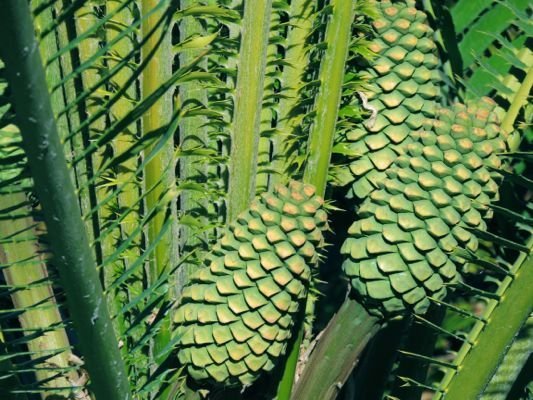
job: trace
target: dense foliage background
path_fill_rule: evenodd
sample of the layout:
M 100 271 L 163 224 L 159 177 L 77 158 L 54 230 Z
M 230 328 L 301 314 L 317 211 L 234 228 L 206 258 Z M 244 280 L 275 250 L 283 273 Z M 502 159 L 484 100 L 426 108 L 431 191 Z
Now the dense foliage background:
M 290 343 L 272 371 L 247 388 L 212 388 L 211 398 L 291 398 L 301 398 L 382 399 L 526 399 L 531 397 L 532 299 L 531 231 L 532 221 L 531 124 L 532 42 L 531 3 L 527 0 L 392 1 L 394 5 L 414 6 L 428 15 L 428 54 L 435 54 L 438 93 L 425 99 L 444 107 L 489 96 L 498 104 L 501 129 L 509 134 L 508 151 L 500 155 L 505 165 L 496 172 L 505 177 L 487 229 L 473 232 L 481 244 L 475 253 L 459 254 L 469 260 L 446 299 L 433 299 L 428 312 L 385 321 L 370 315 L 348 291 L 341 247 L 364 199 L 357 195 L 366 186 L 354 186 L 350 166 L 365 156 L 351 138 L 371 120 L 386 114 L 386 107 L 377 105 L 382 94 L 368 71 L 381 62 L 373 44 L 380 38 L 374 21 L 382 19 L 383 7 L 370 0 L 179 0 L 3 0 L 0 24 L 0 192 L 0 397 L 29 400 L 43 398 L 153 399 L 196 398 L 207 393 L 188 378 L 176 354 L 181 338 L 172 322 L 184 286 L 210 253 L 226 228 L 256 195 L 293 180 L 311 183 L 326 201 L 330 230 L 326 235 L 327 247 L 315 269 L 301 317 L 293 323 Z M 423 93 L 422 82 L 413 91 Z

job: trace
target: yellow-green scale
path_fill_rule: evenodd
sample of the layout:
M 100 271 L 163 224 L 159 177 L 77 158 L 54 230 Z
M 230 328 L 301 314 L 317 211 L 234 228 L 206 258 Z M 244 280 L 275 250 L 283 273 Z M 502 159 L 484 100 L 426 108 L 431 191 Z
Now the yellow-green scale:
M 345 140 L 352 152 L 358 155 L 350 164 L 350 174 L 344 174 L 345 184 L 352 183 L 348 197 L 365 198 L 376 188 L 376 183 L 385 178 L 385 173 L 392 164 L 403 146 L 412 142 L 412 132 L 422 128 L 425 119 L 434 117 L 440 93 L 439 85 L 441 81 L 438 69 L 439 64 L 433 39 L 433 32 L 427 23 L 427 18 L 425 13 L 416 9 L 412 1 L 392 3 L 388 1 L 380 1 L 377 5 L 382 15 L 372 23 L 376 34 L 369 48 L 376 53 L 376 57 L 369 66 L 366 62 L 361 65 L 362 73 L 368 80 L 368 89 L 361 94 L 368 99 L 368 109 L 376 112 L 375 116 L 356 128 L 345 133 Z
M 486 230 L 485 219 L 490 217 L 489 203 L 498 200 L 498 187 L 501 176 L 495 171 L 501 164 L 497 154 L 506 150 L 505 134 L 500 130 L 492 101 L 486 98 L 477 103 L 457 104 L 450 110 L 442 110 L 438 113 L 439 119 L 429 123 L 426 130 L 419 132 L 387 172 L 386 178 L 360 207 L 357 221 L 349 228 L 349 237 L 341 248 L 346 257 L 343 267 L 359 299 L 372 313 L 382 316 L 401 314 L 408 310 L 421 314 L 430 306 L 430 298 L 442 299 L 446 294 L 448 285 L 459 279 L 456 269 L 465 261 L 453 253 L 458 249 L 474 251 L 478 248 L 478 239 L 469 229 Z
M 289 187 L 278 186 L 273 193 L 265 193 L 255 200 L 227 229 L 205 261 L 205 266 L 196 271 L 185 288 L 175 318 L 176 334 L 181 336 L 178 346 L 178 356 L 180 363 L 197 383 L 209 387 L 247 386 L 256 380 L 261 373 L 272 370 L 287 348 L 296 314 L 304 305 L 312 268 L 318 260 L 317 249 L 323 246 L 322 230 L 326 228 L 327 215 L 321 208 L 322 202 L 311 185 L 291 182 Z

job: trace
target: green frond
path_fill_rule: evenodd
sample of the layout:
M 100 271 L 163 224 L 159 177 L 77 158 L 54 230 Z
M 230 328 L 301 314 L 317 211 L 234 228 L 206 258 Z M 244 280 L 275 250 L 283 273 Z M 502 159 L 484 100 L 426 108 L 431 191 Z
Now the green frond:
M 263 101 L 263 85 L 265 81 L 268 41 L 272 0 L 258 0 L 252 4 L 247 2 L 244 6 L 244 13 L 242 24 L 239 64 L 237 71 L 237 84 L 234 95 L 234 103 L 229 170 L 229 180 L 227 205 L 228 209 L 227 214 L 228 221 L 233 221 L 239 213 L 245 209 L 255 194 L 257 165 L 259 149 L 261 121 L 261 105 Z
M 102 292 L 79 211 L 53 115 L 52 100 L 48 96 L 45 74 L 33 30 L 33 24 L 28 3 L 13 2 L 4 5 L 8 20 L 2 23 L 2 34 L 11 36 L 20 49 L 26 49 L 24 53 L 3 51 L 1 55 L 6 63 L 7 77 L 11 89 L 17 124 L 20 129 L 36 192 L 42 205 L 49 243 L 54 256 L 54 263 L 61 275 L 61 283 L 67 294 L 68 307 L 77 311 L 72 315 L 79 337 L 86 364 L 97 392 L 115 393 L 120 396 L 127 395 L 129 390 L 105 305 L 102 307 Z M 76 282 L 85 282 L 84 287 L 77 287 Z M 36 136 L 31 132 L 40 132 Z
M 171 325 L 179 304 L 196 301 L 191 291 L 221 234 L 253 197 L 294 179 L 313 184 L 326 199 L 331 225 L 328 253 L 315 256 L 325 267 L 310 274 L 299 300 L 308 302 L 285 319 L 281 341 L 269 345 L 272 374 L 258 376 L 252 355 L 249 374 L 241 375 L 243 364 L 227 359 L 228 370 L 208 363 L 213 380 L 225 374 L 244 383 L 259 381 L 241 394 L 219 385 L 225 396 L 276 396 L 280 398 L 335 398 L 345 380 L 349 382 L 345 395 L 414 399 L 429 390 L 438 398 L 458 398 L 459 388 L 478 395 L 503 357 L 517 383 L 489 384 L 500 396 L 516 394 L 525 360 L 507 350 L 526 315 L 528 297 L 515 294 L 525 286 L 531 228 L 531 107 L 528 102 L 533 82 L 531 42 L 531 5 L 525 0 L 386 0 L 199 0 L 5 0 L 0 31 L 12 26 L 11 45 L 0 48 L 9 65 L 0 64 L 0 394 L 25 400 L 61 395 L 156 399 L 198 398 L 192 377 L 204 374 L 198 366 L 210 360 L 201 348 L 189 361 L 190 335 Z M 368 212 L 366 196 L 384 184 L 401 191 L 384 177 L 417 156 L 413 143 L 425 117 L 434 118 L 434 106 L 489 95 L 502 107 L 501 115 L 509 149 L 498 156 L 507 164 L 486 171 L 488 175 L 505 177 L 498 205 L 478 205 L 494 221 L 452 231 L 471 240 L 466 248 L 447 248 L 445 256 L 459 267 L 462 279 L 440 287 L 438 276 L 427 282 L 431 288 L 418 311 L 430 307 L 430 314 L 413 317 L 383 331 L 363 357 L 357 371 L 352 368 L 384 320 L 370 315 L 353 295 L 345 301 L 310 355 L 315 332 L 342 301 L 346 284 L 340 273 L 339 250 L 349 220 L 340 208 Z M 38 159 L 39 144 L 52 150 L 56 169 Z M 506 334 L 496 332 L 494 320 L 514 323 Z M 371 252 L 368 261 L 386 269 L 392 265 Z M 41 139 L 44 131 L 52 142 L 24 145 L 21 140 Z M 400 292 L 413 282 L 394 275 Z M 6 10 L 25 11 L 8 20 Z M 16 46 L 22 32 L 29 47 Z M 314 310 L 317 300 L 328 304 L 325 310 Z M 205 332 L 198 312 L 197 332 Z M 460 353 L 444 356 L 445 346 Z M 358 247 L 354 245 L 349 256 L 357 259 Z M 241 330 L 232 333 L 238 348 Z M 29 92 L 38 77 L 37 91 Z M 293 392 L 293 379 L 301 377 Z M 351 273 L 359 271 L 355 261 Z
M 467 99 L 483 96 L 497 96 L 510 103 L 519 84 L 520 76 L 531 64 L 533 54 L 527 44 L 531 39 L 531 4 L 526 0 L 509 0 L 494 2 L 488 2 L 477 0 L 455 0 L 450 6 L 443 5 L 441 1 L 431 1 L 436 16 L 447 16 L 440 19 L 439 30 L 443 37 L 442 42 L 444 51 L 441 55 L 451 63 L 450 73 L 454 73 L 463 87 L 462 96 Z M 450 76 L 451 81 L 456 77 Z
M 0 328 L 3 332 L 2 345 L 3 352 L 10 355 L 3 363 L 1 375 L 3 380 L 19 383 L 6 389 L 5 396 L 9 396 L 12 391 L 18 391 L 20 398 L 25 398 L 25 394 L 41 388 L 42 393 L 68 394 L 78 390 L 72 382 L 78 379 L 78 370 L 70 365 L 69 359 L 72 355 L 70 345 L 60 312 L 61 304 L 57 304 L 54 288 L 57 284 L 57 278 L 53 270 L 48 270 L 50 258 L 47 244 L 46 229 L 42 221 L 42 215 L 39 204 L 32 200 L 34 188 L 32 180 L 27 177 L 27 160 L 21 147 L 21 136 L 17 127 L 9 124 L 9 113 L 13 111 L 6 89 L 6 85 L 4 81 L 0 85 L 0 92 L 7 100 L 0 114 L 2 137 L 0 141 L 0 162 L 5 168 L 0 169 L 0 179 L 3 183 L 0 198 L 0 262 L 2 274 L 0 289 L 0 301 L 2 305 L 2 314 Z
M 467 397 L 477 398 L 484 390 L 502 357 L 506 354 L 515 336 L 530 315 L 533 302 L 528 290 L 531 279 L 530 257 L 531 248 L 529 244 L 527 253 L 522 253 L 511 270 L 514 276 L 504 278 L 496 292 L 498 298 L 488 299 L 483 321 L 476 322 L 468 335 L 468 342 L 464 344 L 453 363 L 455 369 L 447 373 L 442 382 L 437 398 L 456 399 Z M 502 330 L 502 325 L 507 328 Z

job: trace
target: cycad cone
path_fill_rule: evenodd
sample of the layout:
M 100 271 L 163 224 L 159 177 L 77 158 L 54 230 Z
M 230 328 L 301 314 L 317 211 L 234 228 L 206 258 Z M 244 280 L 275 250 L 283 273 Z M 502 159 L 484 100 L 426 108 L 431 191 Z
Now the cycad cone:
M 316 196 L 313 186 L 292 182 L 288 188 L 279 185 L 273 193 L 266 193 L 254 200 L 249 209 L 239 215 L 213 249 L 204 266 L 194 273 L 184 291 L 175 319 L 177 325 L 176 334 L 181 337 L 178 346 L 178 359 L 197 383 L 209 386 L 248 386 L 263 372 L 272 370 L 280 356 L 285 353 L 296 315 L 304 304 L 313 267 L 318 261 L 317 249 L 324 245 L 322 232 L 327 226 L 327 216 L 322 207 L 323 200 Z
M 453 254 L 456 249 L 476 250 L 479 242 L 469 228 L 484 230 L 486 225 L 483 219 L 490 216 L 489 204 L 497 199 L 500 175 L 495 171 L 501 164 L 497 154 L 506 150 L 506 140 L 499 127 L 492 100 L 485 98 L 479 104 L 455 105 L 452 110 L 440 110 L 438 119 L 429 124 L 428 128 L 415 136 L 415 141 L 405 147 L 405 154 L 398 158 L 377 190 L 366 199 L 358 211 L 358 219 L 349 230 L 349 237 L 343 245 L 342 252 L 346 257 L 343 267 L 358 298 L 373 314 L 389 317 L 409 311 L 420 314 L 425 312 L 430 304 L 430 298 L 442 299 L 446 293 L 448 284 L 458 279 L 456 268 L 465 261 Z
M 378 1 L 377 5 L 381 15 L 373 24 L 377 36 L 369 46 L 378 56 L 368 65 L 362 66 L 368 79 L 369 85 L 365 94 L 368 98 L 368 104 L 378 112 L 373 126 L 371 122 L 345 133 L 345 140 L 352 154 L 357 154 L 357 158 L 350 163 L 350 173 L 341 177 L 342 184 L 353 183 L 347 196 L 364 199 L 376 188 L 376 183 L 384 179 L 386 170 L 390 167 L 396 158 L 400 147 L 411 141 L 411 132 L 421 129 L 425 120 L 429 118 L 434 118 L 437 107 L 436 101 L 440 95 L 439 85 L 441 81 L 438 69 L 439 63 L 433 38 L 434 33 L 427 23 L 426 14 L 414 8 L 414 1 L 407 0 L 393 3 L 389 1 Z

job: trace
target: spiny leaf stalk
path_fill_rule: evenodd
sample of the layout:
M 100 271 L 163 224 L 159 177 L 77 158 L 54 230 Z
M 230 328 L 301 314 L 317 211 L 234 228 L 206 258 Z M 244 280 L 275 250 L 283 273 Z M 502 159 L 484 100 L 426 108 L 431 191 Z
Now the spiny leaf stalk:
M 9 42 L 0 52 L 0 398 L 32 399 L 71 396 L 102 400 L 231 398 L 321 400 L 397 397 L 403 400 L 419 399 L 423 391 L 433 391 L 435 399 L 479 399 L 532 309 L 531 237 L 531 107 L 527 101 L 533 83 L 530 18 L 532 7 L 527 0 L 147 0 L 3 0 L 0 16 L 0 36 Z M 525 357 L 520 357 L 502 397 L 517 398 Z
M 92 381 L 95 394 L 101 398 L 112 398 L 129 399 L 131 395 L 123 361 L 120 356 L 117 340 L 115 336 L 83 222 L 72 182 L 58 134 L 45 79 L 45 74 L 33 26 L 30 8 L 26 1 L 10 0 L 3 2 L 0 26 L 0 35 L 10 38 L 16 51 L 10 51 L 4 46 L 0 54 L 6 65 L 7 79 L 12 90 L 13 104 L 16 109 L 16 121 L 20 129 L 26 154 L 38 197 L 43 209 L 52 252 L 59 272 L 70 310 L 75 310 L 71 316 L 76 328 L 81 349 Z
M 237 84 L 234 95 L 234 105 L 233 128 L 231 143 L 231 156 L 229 164 L 229 182 L 227 208 L 227 220 L 231 221 L 248 206 L 255 193 L 258 152 L 261 120 L 261 106 L 263 97 L 268 41 L 268 35 L 270 22 L 269 18 L 272 7 L 272 0 L 258 0 L 254 2 L 245 2 L 244 7 L 243 27 L 240 52 L 241 56 L 241 62 L 237 69 Z

